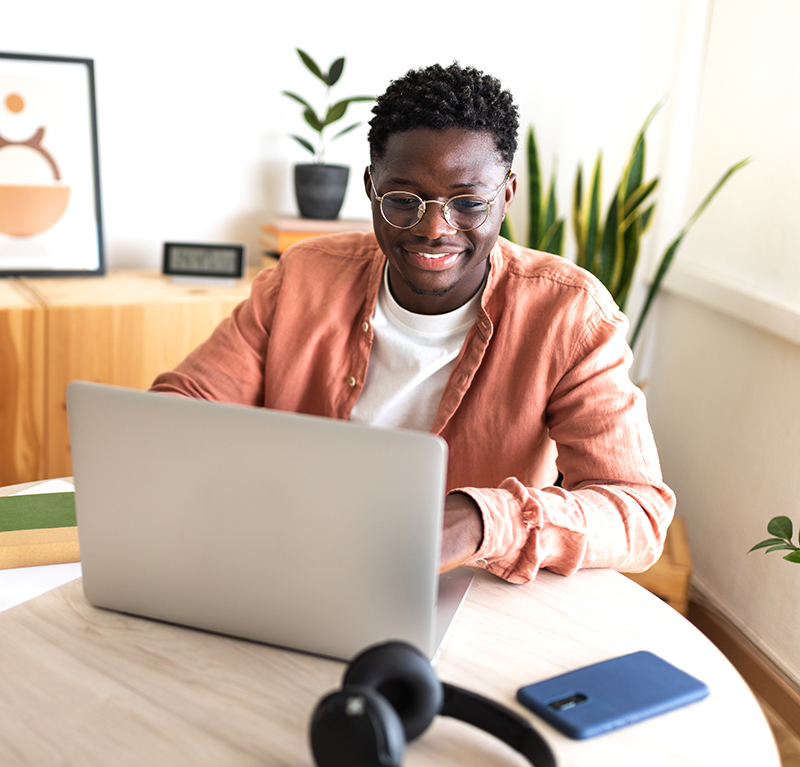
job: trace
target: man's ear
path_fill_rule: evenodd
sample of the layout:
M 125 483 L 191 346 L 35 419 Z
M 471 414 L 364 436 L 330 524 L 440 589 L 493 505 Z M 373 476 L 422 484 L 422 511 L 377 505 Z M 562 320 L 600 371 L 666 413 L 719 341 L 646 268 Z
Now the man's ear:
M 364 184 L 367 197 L 371 200 L 372 185 L 370 176 L 369 171 L 369 166 L 366 166 L 364 173 Z
M 515 196 L 517 187 L 517 174 L 511 173 L 505 189 L 504 205 L 503 210 L 505 214 L 512 203 Z

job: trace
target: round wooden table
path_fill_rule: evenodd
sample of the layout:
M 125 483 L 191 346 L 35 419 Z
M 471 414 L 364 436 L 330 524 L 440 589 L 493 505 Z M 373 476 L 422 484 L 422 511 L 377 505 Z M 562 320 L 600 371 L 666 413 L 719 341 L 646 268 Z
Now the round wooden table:
M 318 699 L 341 682 L 342 663 L 94 608 L 85 599 L 79 578 L 0 614 L 0 656 L 4 662 L 0 694 L 0 765 L 42 764 L 107 765 L 281 765 L 307 767 L 313 763 L 308 744 L 308 720 Z M 544 571 L 531 584 L 514 587 L 480 570 L 436 667 L 440 678 L 502 702 L 533 722 L 551 746 L 560 767 L 627 767 L 751 765 L 778 767 L 780 762 L 769 726 L 751 692 L 724 656 L 680 614 L 625 577 L 609 570 L 584 570 L 567 579 Z M 580 666 L 638 650 L 649 650 L 710 685 L 707 700 L 586 741 L 571 741 L 515 702 L 516 688 Z M 404 763 L 408 767 L 451 764 L 469 767 L 527 764 L 526 760 L 482 731 L 440 716 L 423 736 L 408 746 Z

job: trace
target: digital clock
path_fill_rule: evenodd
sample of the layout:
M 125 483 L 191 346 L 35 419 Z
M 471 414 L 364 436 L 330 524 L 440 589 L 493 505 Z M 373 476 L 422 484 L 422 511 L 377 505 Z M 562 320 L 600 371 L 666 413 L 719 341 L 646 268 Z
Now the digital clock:
M 164 244 L 163 257 L 163 271 L 164 275 L 223 278 L 243 278 L 245 265 L 244 246 L 235 244 L 205 244 L 168 242 Z

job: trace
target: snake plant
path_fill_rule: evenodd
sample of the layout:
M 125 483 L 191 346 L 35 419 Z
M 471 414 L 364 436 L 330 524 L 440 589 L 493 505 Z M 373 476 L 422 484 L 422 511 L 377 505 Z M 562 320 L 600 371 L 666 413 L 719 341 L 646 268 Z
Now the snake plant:
M 651 223 L 655 205 L 650 199 L 660 180 L 644 181 L 645 152 L 645 133 L 657 110 L 658 106 L 648 117 L 638 134 L 620 182 L 610 202 L 604 224 L 601 220 L 600 203 L 602 192 L 602 152 L 598 153 L 591 179 L 591 186 L 585 195 L 583 188 L 583 168 L 579 165 L 576 175 L 573 202 L 573 230 L 577 245 L 576 263 L 594 274 L 606 286 L 620 308 L 624 310 L 640 251 L 641 237 Z
M 527 138 L 527 160 L 529 203 L 528 218 L 528 235 L 526 243 L 529 248 L 562 256 L 565 222 L 563 218 L 558 216 L 555 192 L 555 169 L 551 175 L 547 192 L 542 195 L 542 181 L 534 130 L 531 125 Z M 501 235 L 514 241 L 518 241 L 511 219 L 505 218 L 501 228 Z
M 656 203 L 652 200 L 660 178 L 644 181 L 646 150 L 645 132 L 660 108 L 660 103 L 647 117 L 635 140 L 620 181 L 610 202 L 604 223 L 601 221 L 600 206 L 602 179 L 602 153 L 598 154 L 592 175 L 590 189 L 584 194 L 582 167 L 577 170 L 573 201 L 573 229 L 577 244 L 577 263 L 591 272 L 608 288 L 621 310 L 624 310 L 641 250 L 641 237 L 651 223 Z M 646 317 L 680 246 L 689 230 L 729 178 L 750 160 L 745 159 L 729 167 L 718 180 L 662 255 L 632 333 L 630 345 L 634 347 L 642 329 Z
M 572 229 L 577 245 L 576 263 L 591 272 L 605 285 L 620 308 L 624 311 L 641 251 L 641 238 L 652 222 L 656 205 L 654 196 L 660 178 L 645 180 L 646 141 L 645 136 L 647 129 L 660 108 L 661 103 L 651 111 L 637 135 L 620 180 L 604 217 L 601 211 L 603 163 L 602 152 L 597 154 L 588 189 L 584 190 L 583 166 L 578 166 L 575 180 L 572 209 Z M 557 215 L 554 190 L 555 172 L 551 178 L 547 194 L 541 194 L 541 178 L 534 132 L 531 126 L 528 136 L 529 205 L 529 223 L 528 247 L 562 255 L 564 220 Z M 745 159 L 728 168 L 712 188 L 662 255 L 632 333 L 630 345 L 634 347 L 642 329 L 646 317 L 680 246 L 689 230 L 728 179 L 750 160 Z M 505 221 L 500 233 L 511 239 L 516 239 L 512 224 Z

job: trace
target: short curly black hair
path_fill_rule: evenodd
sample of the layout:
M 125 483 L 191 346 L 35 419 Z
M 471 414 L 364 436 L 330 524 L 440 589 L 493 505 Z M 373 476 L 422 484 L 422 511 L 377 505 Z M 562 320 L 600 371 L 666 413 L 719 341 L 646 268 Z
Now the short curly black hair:
M 519 122 L 518 110 L 510 91 L 504 90 L 497 79 L 471 67 L 463 67 L 455 62 L 446 68 L 436 64 L 408 72 L 402 78 L 392 81 L 383 95 L 379 96 L 372 111 L 375 116 L 370 121 L 369 141 L 371 160 L 376 161 L 384 155 L 390 135 L 414 129 L 440 129 L 454 128 L 491 132 L 494 136 L 497 149 L 504 163 L 510 169 L 516 151 Z

